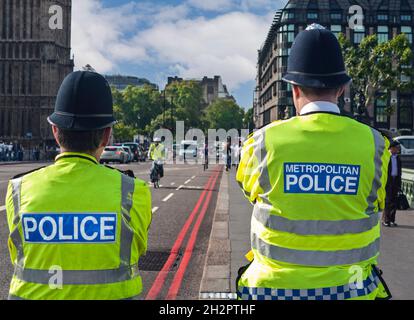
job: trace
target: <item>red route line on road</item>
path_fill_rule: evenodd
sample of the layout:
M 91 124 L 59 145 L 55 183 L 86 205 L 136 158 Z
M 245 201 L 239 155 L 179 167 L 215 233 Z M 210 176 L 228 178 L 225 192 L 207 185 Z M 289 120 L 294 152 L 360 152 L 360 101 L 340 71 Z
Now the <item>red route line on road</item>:
M 213 172 L 210 176 L 205 186 L 203 192 L 200 196 L 193 210 L 180 232 L 170 252 L 169 257 L 167 261 L 164 265 L 162 269 L 158 274 L 154 282 L 145 299 L 146 300 L 155 300 L 158 296 L 165 282 L 167 276 L 178 254 L 180 248 L 188 231 L 198 212 L 200 208 L 205 196 L 207 192 L 210 188 L 210 185 L 213 180 L 213 178 L 218 176 L 217 172 Z
M 169 290 L 167 296 L 166 300 L 175 300 L 181 287 L 186 270 L 191 259 L 192 255 L 200 228 L 205 216 L 211 201 L 213 191 L 217 181 L 220 174 L 219 170 L 215 176 L 215 177 L 204 204 L 192 231 L 190 238 L 187 244 L 183 258 L 176 274 L 175 275 Z

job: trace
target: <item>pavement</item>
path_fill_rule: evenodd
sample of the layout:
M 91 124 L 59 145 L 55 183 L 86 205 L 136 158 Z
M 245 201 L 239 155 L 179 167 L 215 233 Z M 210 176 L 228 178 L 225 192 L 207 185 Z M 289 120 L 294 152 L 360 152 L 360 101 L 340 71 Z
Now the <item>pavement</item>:
M 217 198 L 223 167 L 210 165 L 209 171 L 204 171 L 202 165 L 189 165 L 165 165 L 165 176 L 160 183 L 160 189 L 151 189 L 152 195 L 153 219 L 149 234 L 149 245 L 147 255 L 140 260 L 140 271 L 143 281 L 144 290 L 139 299 L 161 300 L 166 299 L 174 300 L 191 299 L 198 299 L 200 284 L 203 273 Z M 4 209 L 4 202 L 7 186 L 7 181 L 14 176 L 49 164 L 51 163 L 29 163 L 0 166 L 0 270 L 0 299 L 7 299 L 10 282 L 13 271 L 7 247 L 7 240 L 9 233 L 6 221 L 6 213 Z M 117 168 L 124 170 L 133 170 L 136 176 L 143 180 L 148 181 L 151 163 L 140 164 L 116 165 Z
M 239 269 L 249 263 L 244 257 L 250 250 L 250 224 L 253 207 L 244 197 L 235 179 L 235 170 L 223 174 L 213 225 L 207 257 L 200 288 L 200 299 L 235 299 L 236 281 Z M 393 296 L 393 300 L 414 300 L 414 278 L 412 274 L 414 263 L 414 210 L 409 211 L 401 211 L 397 213 L 398 228 L 382 228 L 382 238 L 379 262 L 379 267 L 383 272 L 383 276 Z

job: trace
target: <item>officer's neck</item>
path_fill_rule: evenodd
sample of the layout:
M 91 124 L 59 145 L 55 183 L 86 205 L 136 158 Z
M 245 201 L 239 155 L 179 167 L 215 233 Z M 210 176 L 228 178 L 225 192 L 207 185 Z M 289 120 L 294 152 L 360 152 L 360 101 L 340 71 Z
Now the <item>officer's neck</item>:
M 312 99 L 303 96 L 303 97 L 300 98 L 296 100 L 295 106 L 297 113 L 297 114 L 301 114 L 304 107 L 311 103 L 320 102 L 327 102 L 332 103 L 336 105 L 338 104 L 338 99 L 333 97 L 320 97 L 310 98 Z
M 99 149 L 93 152 L 82 152 L 66 149 L 62 147 L 61 148 L 61 153 L 80 153 L 88 155 L 94 157 L 98 162 L 100 158 L 100 157 L 102 153 Z

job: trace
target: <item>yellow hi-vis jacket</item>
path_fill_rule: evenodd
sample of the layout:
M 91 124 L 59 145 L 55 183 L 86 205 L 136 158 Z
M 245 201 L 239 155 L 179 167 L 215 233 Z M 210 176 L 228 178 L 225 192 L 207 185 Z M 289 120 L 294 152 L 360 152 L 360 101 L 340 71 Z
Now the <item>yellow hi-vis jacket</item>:
M 254 206 L 251 231 L 252 248 L 254 259 L 250 266 L 243 270 L 238 280 L 238 295 L 240 299 L 265 300 L 330 300 L 387 298 L 388 291 L 376 267 L 380 240 L 380 224 L 379 213 L 384 207 L 387 170 L 390 157 L 388 150 L 389 142 L 376 130 L 347 117 L 328 113 L 313 113 L 283 121 L 275 122 L 253 134 L 245 143 L 237 175 L 237 179 L 246 196 Z
M 149 156 L 150 160 L 155 160 L 153 161 L 162 160 L 160 161 L 165 160 L 165 147 L 164 145 L 160 143 L 158 146 L 155 144 L 151 144 L 150 148 L 149 149 Z
M 12 180 L 9 184 L 6 201 L 7 215 L 10 234 L 8 243 L 12 262 L 15 268 L 10 288 L 9 299 L 48 300 L 113 300 L 134 298 L 142 292 L 142 282 L 138 268 L 139 257 L 146 252 L 147 246 L 148 229 L 151 221 L 151 196 L 148 186 L 142 181 L 131 178 L 118 171 L 99 165 L 95 158 L 85 154 L 73 153 L 65 153 L 58 156 L 55 164 Z

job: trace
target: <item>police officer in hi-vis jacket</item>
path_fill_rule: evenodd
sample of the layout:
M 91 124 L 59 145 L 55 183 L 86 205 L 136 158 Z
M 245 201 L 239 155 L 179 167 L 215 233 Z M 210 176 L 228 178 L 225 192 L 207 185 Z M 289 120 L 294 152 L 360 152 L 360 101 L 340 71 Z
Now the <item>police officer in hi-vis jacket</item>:
M 52 166 L 15 177 L 9 184 L 6 202 L 8 223 L 10 231 L 9 244 L 11 259 L 15 269 L 10 288 L 10 299 L 46 300 L 111 300 L 132 299 L 142 292 L 142 283 L 138 268 L 138 258 L 146 252 L 148 232 L 151 219 L 151 195 L 146 183 L 99 164 L 99 159 L 110 138 L 114 120 L 111 89 L 105 78 L 95 72 L 72 72 L 65 79 L 58 93 L 55 111 L 48 119 L 52 127 L 54 136 L 62 151 Z
M 242 268 L 237 282 L 239 299 L 250 300 L 319 300 L 384 299 L 391 298 L 377 265 L 380 245 L 380 213 L 384 208 L 388 164 L 390 157 L 388 150 L 389 142 L 375 129 L 342 115 L 337 103 L 351 79 L 346 72 L 340 45 L 333 33 L 316 24 L 309 27 L 298 35 L 291 49 L 287 72 L 283 80 L 292 85 L 297 116 L 287 121 L 276 121 L 254 133 L 244 145 L 237 175 L 237 180 L 249 201 L 254 205 L 251 228 L 251 241 L 252 251 L 248 256 L 251 263 L 248 267 Z

